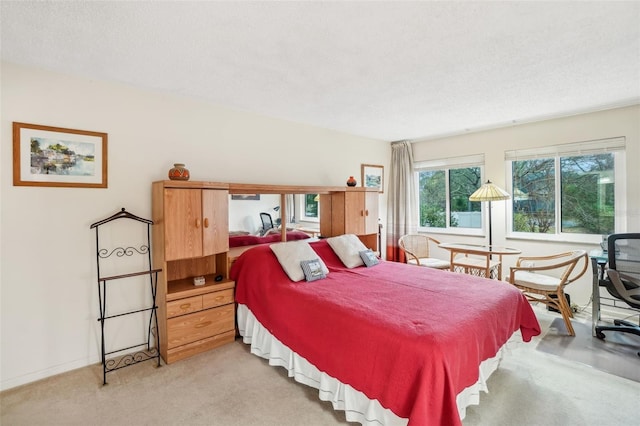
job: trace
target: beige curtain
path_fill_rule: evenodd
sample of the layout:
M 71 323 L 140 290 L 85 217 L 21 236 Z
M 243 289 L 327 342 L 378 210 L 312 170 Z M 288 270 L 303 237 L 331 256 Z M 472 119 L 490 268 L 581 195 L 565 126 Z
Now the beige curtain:
M 398 245 L 399 238 L 403 235 L 417 232 L 417 226 L 415 222 L 418 215 L 417 210 L 415 183 L 415 178 L 413 172 L 413 162 L 412 147 L 409 141 L 401 141 L 391 143 L 392 151 L 388 187 L 387 236 L 387 243 L 386 255 L 388 260 L 404 262 L 404 256 L 400 251 Z
M 285 223 L 289 224 L 294 222 L 294 219 L 299 222 L 299 218 L 296 215 L 295 197 L 294 194 L 285 194 L 286 216 L 286 221 Z M 303 196 L 305 195 L 300 195 Z

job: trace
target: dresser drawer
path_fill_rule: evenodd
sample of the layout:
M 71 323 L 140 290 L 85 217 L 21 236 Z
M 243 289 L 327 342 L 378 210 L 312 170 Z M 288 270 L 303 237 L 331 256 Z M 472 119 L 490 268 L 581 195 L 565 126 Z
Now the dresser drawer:
M 167 350 L 167 356 L 165 360 L 167 363 L 171 363 L 217 347 L 233 342 L 235 338 L 235 330 L 231 330 L 205 339 L 173 348 Z
M 167 317 L 170 318 L 202 310 L 203 308 L 203 300 L 202 296 L 196 296 L 172 301 L 167 303 Z
M 234 301 L 234 293 L 233 289 L 227 289 L 225 290 L 209 293 L 203 295 L 202 298 L 203 309 L 205 309 L 223 305 L 233 303 Z
M 219 334 L 228 331 L 233 330 L 235 326 L 234 319 L 234 304 L 229 304 L 223 306 L 181 316 L 172 318 L 167 321 L 167 340 L 168 348 L 173 348 Z

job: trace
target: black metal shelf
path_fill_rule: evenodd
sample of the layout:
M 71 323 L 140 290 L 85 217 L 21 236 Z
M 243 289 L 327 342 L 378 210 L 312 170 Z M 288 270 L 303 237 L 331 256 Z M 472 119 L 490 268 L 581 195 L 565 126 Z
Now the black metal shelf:
M 158 331 L 157 305 L 156 303 L 158 274 L 162 269 L 152 269 L 151 264 L 151 257 L 150 242 L 152 221 L 135 216 L 122 208 L 120 212 L 91 225 L 89 229 L 95 229 L 96 243 L 97 278 L 100 315 L 98 319 L 101 325 L 101 361 L 103 368 L 103 385 L 107 384 L 106 378 L 107 373 L 148 360 L 157 359 L 157 366 L 161 367 L 160 348 L 160 339 Z M 149 282 L 151 293 L 151 300 L 149 305 L 136 309 L 107 316 L 107 290 L 109 282 L 147 275 L 149 278 Z M 150 311 L 146 342 L 112 350 L 106 350 L 105 332 L 106 320 L 140 313 Z M 143 223 L 147 226 L 146 241 L 138 247 L 131 246 L 108 249 L 100 246 L 100 227 L 122 218 L 133 220 Z M 101 263 L 114 255 L 121 258 L 137 255 L 146 256 L 147 269 L 141 271 L 127 272 L 120 274 L 101 277 Z M 146 347 L 132 352 L 122 353 L 129 350 Z M 108 359 L 107 356 L 121 354 Z

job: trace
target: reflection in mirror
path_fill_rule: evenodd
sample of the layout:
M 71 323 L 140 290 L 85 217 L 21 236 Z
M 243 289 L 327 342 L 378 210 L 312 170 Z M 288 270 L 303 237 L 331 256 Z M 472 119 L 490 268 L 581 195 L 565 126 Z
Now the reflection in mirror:
M 295 197 L 296 201 L 295 204 L 297 213 L 299 212 L 295 226 L 297 229 L 301 229 L 315 236 L 319 235 L 320 213 L 320 198 L 319 194 L 297 194 Z
M 319 194 L 304 194 L 304 218 L 314 220 L 314 221 L 319 219 Z
M 286 194 L 282 196 L 278 194 L 256 194 L 252 197 L 229 196 L 229 248 L 244 249 L 249 246 L 271 243 L 282 241 L 283 236 L 288 241 L 312 238 L 319 236 L 319 197 L 315 194 Z M 286 232 L 282 228 L 282 223 L 286 224 Z M 299 220 L 299 215 L 304 221 Z M 284 205 L 280 204 L 284 201 Z
M 238 197 L 229 196 L 229 234 L 249 233 L 251 235 L 260 235 L 262 226 L 262 222 L 260 217 L 260 213 L 269 213 L 275 226 L 281 222 L 280 195 L 276 194 L 260 194 L 259 199 L 245 199 Z

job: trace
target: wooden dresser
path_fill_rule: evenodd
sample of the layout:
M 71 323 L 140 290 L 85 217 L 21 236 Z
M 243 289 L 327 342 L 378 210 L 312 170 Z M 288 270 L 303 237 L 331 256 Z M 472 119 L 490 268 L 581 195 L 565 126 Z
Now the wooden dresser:
M 215 284 L 201 288 L 197 287 L 187 290 L 168 294 L 166 304 L 166 321 L 167 347 L 165 361 L 170 362 L 178 360 L 203 351 L 211 349 L 232 341 L 235 336 L 235 323 L 234 284 L 231 280 L 220 284 Z M 188 284 L 193 288 L 193 284 Z
M 162 269 L 158 282 L 158 315 L 160 339 L 160 351 L 165 362 L 170 363 L 233 341 L 235 337 L 235 316 L 234 293 L 235 283 L 228 278 L 228 184 L 208 182 L 160 181 L 152 183 L 153 245 L 153 264 Z M 205 277 L 204 285 L 194 285 L 194 277 Z
M 376 188 L 353 187 L 320 195 L 320 232 L 323 237 L 330 237 L 345 234 L 356 234 L 366 246 L 374 251 L 379 251 L 378 242 L 379 227 L 378 223 L 379 215 L 379 194 Z

